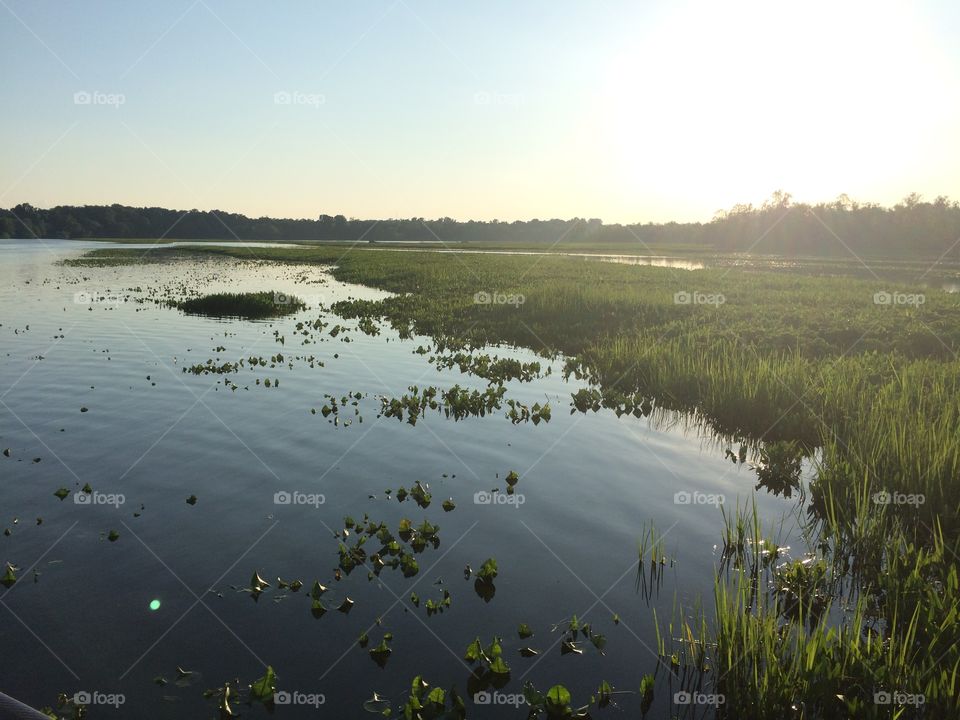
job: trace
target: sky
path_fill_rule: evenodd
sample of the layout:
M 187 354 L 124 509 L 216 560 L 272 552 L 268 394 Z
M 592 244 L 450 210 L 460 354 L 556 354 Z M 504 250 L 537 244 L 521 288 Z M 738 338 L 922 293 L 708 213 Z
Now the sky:
M 840 195 L 890 205 L 911 192 L 960 198 L 960 3 L 951 0 L 892 2 L 885 0 L 715 0 L 646 2 L 609 0 L 490 0 L 482 3 L 423 0 L 306 1 L 166 0 L 161 3 L 116 1 L 0 0 L 0 207 L 109 204 L 225 210 L 253 216 L 314 217 L 324 213 L 363 218 L 413 217 L 470 219 L 599 218 L 609 222 L 708 221 L 717 210 L 743 202 L 759 203 L 778 188 L 811 203 Z

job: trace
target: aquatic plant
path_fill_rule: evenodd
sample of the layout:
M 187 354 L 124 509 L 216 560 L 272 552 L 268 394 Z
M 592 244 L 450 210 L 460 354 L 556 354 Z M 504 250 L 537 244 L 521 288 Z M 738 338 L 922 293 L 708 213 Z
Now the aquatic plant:
M 221 318 L 263 319 L 291 314 L 306 308 L 306 304 L 297 297 L 275 292 L 249 292 L 245 293 L 217 293 L 184 300 L 173 304 L 186 313 Z

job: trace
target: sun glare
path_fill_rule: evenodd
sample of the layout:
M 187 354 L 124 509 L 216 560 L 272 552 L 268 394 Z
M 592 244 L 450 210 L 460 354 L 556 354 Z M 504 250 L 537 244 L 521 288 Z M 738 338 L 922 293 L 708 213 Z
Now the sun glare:
M 629 194 L 684 196 L 694 203 L 709 197 L 722 205 L 763 198 L 774 188 L 783 187 L 806 199 L 827 199 L 845 191 L 873 198 L 885 196 L 884 178 L 912 177 L 920 172 L 913 163 L 932 149 L 924 147 L 938 126 L 951 120 L 954 99 L 943 95 L 946 70 L 921 23 L 906 3 L 749 2 L 733 3 L 695 3 L 674 10 L 615 59 L 593 121 L 603 128 L 609 166 Z

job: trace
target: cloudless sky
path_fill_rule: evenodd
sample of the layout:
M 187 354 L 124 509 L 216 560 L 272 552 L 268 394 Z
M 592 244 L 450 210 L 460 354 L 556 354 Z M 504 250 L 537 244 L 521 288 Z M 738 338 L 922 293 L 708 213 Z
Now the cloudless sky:
M 905 2 L 846 0 L 634 1 L 492 0 L 483 3 L 436 0 L 257 2 L 235 0 L 102 1 L 0 0 L 0 205 L 123 204 L 225 210 L 256 216 L 311 217 L 324 213 L 366 218 L 401 217 L 504 219 L 599 217 L 609 222 L 704 220 L 737 202 L 759 202 L 779 187 L 806 201 L 828 200 L 843 192 L 856 199 L 892 204 L 911 191 L 960 199 L 960 9 L 956 0 Z

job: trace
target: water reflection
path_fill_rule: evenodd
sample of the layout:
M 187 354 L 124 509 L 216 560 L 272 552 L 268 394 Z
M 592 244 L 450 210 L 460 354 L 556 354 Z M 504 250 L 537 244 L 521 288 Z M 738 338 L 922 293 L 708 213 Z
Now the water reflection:
M 608 255 L 584 255 L 586 260 L 626 265 L 659 267 L 689 270 L 705 269 L 706 265 L 698 261 L 665 256 Z
M 473 249 L 445 248 L 443 249 L 425 249 L 421 251 L 449 254 L 480 254 L 530 256 L 550 256 L 583 258 L 589 261 L 596 261 L 620 264 L 673 268 L 687 270 L 703 269 L 707 266 L 700 261 L 668 256 L 655 256 L 577 252 L 540 251 L 534 250 L 485 250 Z M 395 248 L 381 248 L 377 249 L 401 252 L 408 251 Z

